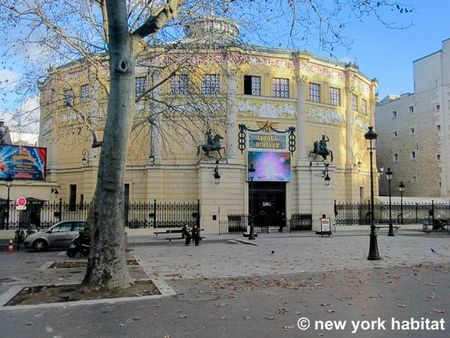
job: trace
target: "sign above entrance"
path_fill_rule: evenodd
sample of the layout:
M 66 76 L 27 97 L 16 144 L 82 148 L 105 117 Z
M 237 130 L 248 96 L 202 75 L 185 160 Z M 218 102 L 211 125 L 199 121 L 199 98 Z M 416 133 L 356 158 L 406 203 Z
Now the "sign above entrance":
M 288 138 L 289 142 L 288 143 L 290 153 L 294 153 L 296 149 L 296 142 L 295 127 L 290 127 L 285 130 L 279 130 L 273 127 L 269 121 L 266 121 L 264 125 L 258 129 L 252 129 L 248 128 L 245 124 L 239 124 L 238 143 L 238 149 L 242 152 L 246 149 L 247 145 L 247 136 L 246 132 L 258 133 L 262 131 L 266 133 L 270 133 L 271 132 L 279 134 L 288 134 Z M 274 149 L 270 147 L 271 142 L 264 141 L 267 143 L 264 143 L 266 147 L 262 147 L 262 143 L 260 148 L 253 148 L 256 149 Z M 284 142 L 284 147 L 279 149 L 286 149 L 286 139 Z
M 286 134 L 273 134 L 261 133 L 257 134 L 253 133 L 249 133 L 249 149 L 265 149 L 282 150 L 286 150 Z
M 291 180 L 291 172 L 290 163 L 291 161 L 289 152 L 280 152 L 258 151 L 248 151 L 248 166 L 253 169 L 249 171 L 248 181 L 259 182 L 263 181 L 270 182 L 287 182 Z

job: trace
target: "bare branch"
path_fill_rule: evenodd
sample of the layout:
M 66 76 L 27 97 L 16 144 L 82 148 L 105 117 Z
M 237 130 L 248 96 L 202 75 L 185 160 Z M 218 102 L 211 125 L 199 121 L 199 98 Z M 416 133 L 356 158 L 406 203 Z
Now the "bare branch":
M 186 1 L 184 0 L 167 0 L 166 4 L 160 7 L 137 29 L 131 34 L 134 36 L 138 36 L 144 38 L 152 34 L 156 33 L 171 19 L 177 16 L 179 7 Z

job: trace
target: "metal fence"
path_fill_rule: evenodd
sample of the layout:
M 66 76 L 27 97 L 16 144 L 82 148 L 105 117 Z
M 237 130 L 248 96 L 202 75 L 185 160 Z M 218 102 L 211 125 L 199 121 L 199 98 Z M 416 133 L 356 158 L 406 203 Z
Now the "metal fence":
M 32 200 L 27 203 L 26 210 L 17 210 L 17 206 L 15 202 L 9 203 L 9 218 L 8 215 L 8 206 L 6 201 L 0 201 L 0 229 L 14 229 L 20 226 L 25 226 L 29 224 L 33 224 L 39 227 L 47 227 L 60 221 L 69 220 L 83 220 L 87 219 L 90 206 L 90 203 L 80 203 L 74 204 L 61 201 L 53 203 L 39 200 Z M 194 222 L 199 223 L 200 205 L 199 201 L 177 202 L 158 202 L 155 200 L 152 202 L 137 202 L 127 203 L 124 205 L 125 217 L 125 226 L 132 228 L 139 228 L 152 227 L 156 228 L 173 227 L 178 227 L 186 223 L 190 223 Z
M 434 221 L 438 217 L 443 220 L 450 220 L 450 203 L 434 203 L 433 201 L 430 203 L 391 203 L 391 210 L 392 220 L 394 224 L 421 224 Z M 368 225 L 370 222 L 370 202 L 366 203 L 335 203 L 336 225 Z M 389 204 L 381 203 L 376 203 L 374 206 L 374 220 L 376 224 L 389 224 Z
M 277 220 L 276 224 L 260 224 L 257 222 L 254 223 L 254 229 L 258 232 L 265 232 L 278 231 L 280 228 L 280 223 L 281 221 L 283 231 L 293 231 L 312 230 L 312 215 L 308 214 L 293 214 L 289 220 Z M 243 214 L 231 214 L 227 216 L 227 220 L 223 220 L 219 222 L 219 234 L 224 233 L 238 233 L 247 232 L 247 228 L 250 224 L 251 219 L 251 215 Z

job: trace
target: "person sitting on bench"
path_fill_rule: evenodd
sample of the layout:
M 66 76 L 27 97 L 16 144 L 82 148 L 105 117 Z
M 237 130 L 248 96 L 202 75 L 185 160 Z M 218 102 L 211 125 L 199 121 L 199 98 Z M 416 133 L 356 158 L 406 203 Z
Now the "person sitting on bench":
M 188 224 L 184 224 L 182 227 L 182 238 L 185 238 L 185 245 L 188 247 L 191 241 L 192 236 L 191 235 L 191 230 L 189 225 Z

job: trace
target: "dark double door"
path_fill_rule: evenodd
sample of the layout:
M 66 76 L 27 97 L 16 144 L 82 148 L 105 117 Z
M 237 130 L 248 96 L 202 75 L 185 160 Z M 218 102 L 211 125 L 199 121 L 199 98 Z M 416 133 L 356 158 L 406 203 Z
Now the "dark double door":
M 286 225 L 286 219 L 285 215 L 286 209 L 286 182 L 249 182 L 249 213 L 253 218 L 254 226 L 265 228 L 272 226 L 276 226 L 278 227 Z

